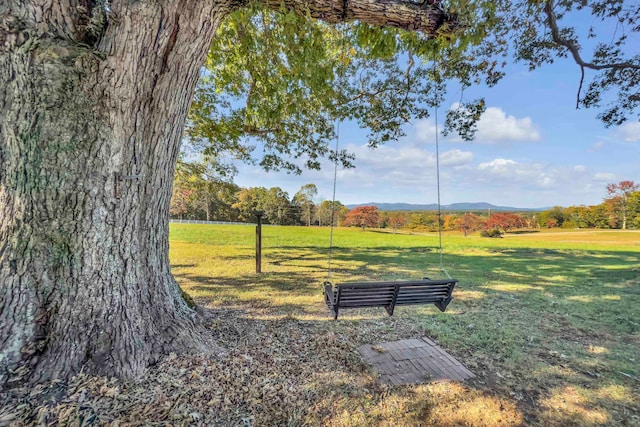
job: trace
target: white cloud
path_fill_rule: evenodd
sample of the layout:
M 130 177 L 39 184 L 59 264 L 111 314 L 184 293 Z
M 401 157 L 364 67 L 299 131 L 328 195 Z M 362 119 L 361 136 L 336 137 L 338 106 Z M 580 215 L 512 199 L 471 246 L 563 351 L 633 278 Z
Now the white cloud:
M 453 149 L 441 153 L 441 179 L 443 203 L 470 201 L 484 201 L 501 205 L 521 207 L 543 207 L 558 204 L 566 206 L 577 204 L 598 204 L 604 194 L 606 183 L 616 181 L 615 175 L 586 164 L 563 164 L 503 157 L 490 158 L 486 161 L 476 161 L 480 153 Z M 365 146 L 349 145 L 344 147 L 357 155 L 356 169 L 338 170 L 336 198 L 344 203 L 392 202 L 433 203 L 436 199 L 436 180 L 435 153 L 403 143 L 395 145 L 383 146 L 374 151 Z M 302 177 L 280 174 L 268 174 L 252 169 L 242 174 L 246 178 L 251 178 L 266 187 L 280 186 L 292 195 L 305 183 L 313 182 L 318 186 L 321 199 L 330 199 L 332 195 L 333 177 L 333 165 L 327 162 L 321 171 L 306 171 Z M 245 182 L 239 180 L 238 185 L 247 186 Z
M 380 201 L 388 200 L 397 201 L 400 195 L 412 195 L 429 193 L 435 191 L 436 173 L 436 160 L 435 153 L 420 147 L 400 143 L 391 145 L 385 145 L 373 150 L 365 145 L 346 145 L 345 149 L 356 154 L 355 169 L 343 170 L 338 171 L 338 186 L 342 195 L 346 195 L 371 194 L 365 198 Z M 440 152 L 440 169 L 441 181 L 445 182 L 453 176 L 452 170 L 472 166 L 474 156 L 472 152 L 455 149 Z M 333 170 L 320 172 L 324 175 L 323 181 L 328 182 Z M 424 198 L 430 203 L 433 199 L 432 194 Z
M 596 173 L 593 178 L 594 180 L 602 182 L 611 182 L 616 180 L 616 175 L 612 173 Z
M 415 125 L 415 130 L 416 138 L 417 142 L 422 143 L 435 143 L 436 131 L 435 121 L 430 118 L 418 121 Z M 439 138 L 443 137 L 439 134 Z
M 491 144 L 502 142 L 517 142 L 536 141 L 540 140 L 540 133 L 530 117 L 518 118 L 512 115 L 508 115 L 501 109 L 497 107 L 488 107 L 480 118 L 477 124 L 477 129 L 474 140 L 475 142 Z M 436 129 L 435 122 L 431 117 L 417 122 L 415 125 L 415 138 L 416 142 L 422 144 L 430 143 L 435 143 L 435 135 Z M 457 135 L 452 135 L 445 137 L 439 135 L 440 141 L 460 142 L 463 140 Z M 453 104 L 452 109 L 459 107 L 459 104 Z
M 627 122 L 618 128 L 618 133 L 622 139 L 626 142 L 640 142 L 640 122 Z
M 473 152 L 463 151 L 456 149 L 444 152 L 440 154 L 440 164 L 444 166 L 460 166 L 471 163 L 473 160 Z
M 489 107 L 482 115 L 478 123 L 478 129 L 476 135 L 476 139 L 480 142 L 486 142 L 490 143 L 494 142 L 511 141 L 538 141 L 540 138 L 540 133 L 529 117 L 517 118 L 511 115 L 507 115 L 502 109 L 495 107 Z
M 502 175 L 512 173 L 516 167 L 517 167 L 518 163 L 512 160 L 504 159 L 495 159 L 494 161 L 479 164 L 478 167 L 479 170 L 485 170 L 493 174 L 498 175 Z
M 584 163 L 603 156 L 577 157 L 572 162 L 571 157 L 551 154 L 555 158 L 546 160 L 542 147 L 512 147 L 472 144 L 441 151 L 440 157 L 443 203 L 467 201 L 482 201 L 509 206 L 530 207 L 599 203 L 605 190 L 605 183 L 617 181 L 610 162 L 598 164 Z M 393 202 L 432 203 L 436 198 L 435 122 L 430 119 L 416 123 L 414 134 L 397 142 L 371 149 L 354 138 L 346 138 L 341 147 L 356 155 L 356 169 L 338 170 L 337 199 L 344 203 Z M 508 115 L 499 108 L 492 107 L 482 118 L 477 137 L 479 143 L 506 141 L 532 141 L 540 138 L 540 134 L 529 117 L 519 118 Z M 251 172 L 251 176 L 238 177 L 238 184 L 247 185 L 242 179 L 250 178 L 264 186 L 281 186 L 293 195 L 304 183 L 312 182 L 318 185 L 321 198 L 329 199 L 332 194 L 334 165 L 324 159 L 322 171 L 305 171 L 303 176 L 286 176 Z M 447 142 L 456 141 L 451 136 L 440 139 Z M 608 149 L 610 142 L 603 143 L 599 146 Z
M 435 158 L 433 153 L 419 148 L 410 146 L 395 146 L 387 145 L 379 147 L 374 150 L 365 145 L 360 146 L 350 145 L 345 148 L 356 155 L 356 167 L 371 170 L 396 170 L 401 168 L 406 169 L 428 167 L 435 164 Z
M 382 171 L 389 173 L 393 171 L 405 171 L 410 173 L 419 175 L 426 169 L 435 169 L 436 161 L 435 153 L 416 146 L 383 146 L 373 150 L 366 146 L 353 146 L 347 146 L 348 151 L 355 153 L 356 157 L 356 164 L 358 169 Z M 464 151 L 457 149 L 453 149 L 440 153 L 440 166 L 459 166 L 473 162 L 473 153 L 469 151 Z
M 553 190 L 560 193 L 570 191 L 586 190 L 586 186 L 590 181 L 588 168 L 582 165 L 570 166 L 559 166 L 533 162 L 518 162 L 513 160 L 499 158 L 478 165 L 474 177 L 477 182 L 497 188 L 502 188 L 504 192 L 517 191 L 522 198 L 523 191 Z
M 591 145 L 591 146 L 589 149 L 590 152 L 595 152 L 601 150 L 606 144 L 606 142 L 602 141 L 598 141 Z

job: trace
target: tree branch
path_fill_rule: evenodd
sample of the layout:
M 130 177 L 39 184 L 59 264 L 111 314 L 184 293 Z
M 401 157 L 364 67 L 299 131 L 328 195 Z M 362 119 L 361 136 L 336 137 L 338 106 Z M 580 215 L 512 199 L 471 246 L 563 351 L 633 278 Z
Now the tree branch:
M 250 135 L 255 136 L 266 135 L 272 133 L 277 133 L 281 132 L 281 129 L 277 128 L 268 128 L 264 129 L 258 128 L 254 126 L 245 124 L 242 129 L 243 131 L 244 132 Z
M 407 100 L 410 92 L 412 84 L 411 79 L 411 71 L 415 63 L 412 52 L 409 52 L 409 60 L 405 74 L 406 84 L 406 89 L 404 101 L 406 103 Z
M 629 62 L 619 62 L 600 64 L 596 64 L 584 60 L 581 55 L 579 46 L 572 40 L 563 38 L 560 34 L 560 30 L 557 21 L 557 16 L 553 10 L 554 6 L 554 0 L 547 0 L 544 9 L 547 18 L 553 41 L 559 45 L 565 47 L 571 54 L 576 64 L 580 66 L 581 70 L 581 78 L 577 94 L 576 109 L 579 108 L 580 100 L 580 96 L 584 80 L 584 72 L 585 68 L 591 69 L 597 71 L 609 69 L 622 70 L 629 69 L 640 70 L 640 64 L 636 64 Z M 632 101 L 636 101 L 640 100 L 640 94 L 633 94 L 628 98 Z
M 421 32 L 431 37 L 437 35 L 442 27 L 446 25 L 449 32 L 458 26 L 456 16 L 447 13 L 439 7 L 439 3 L 435 1 L 426 1 L 420 4 L 404 0 L 350 0 L 346 2 L 342 0 L 318 0 L 312 1 L 290 0 L 263 0 L 262 5 L 274 10 L 281 10 L 282 6 L 301 15 L 308 13 L 313 17 L 331 23 L 336 23 L 356 20 L 379 26 L 391 26 L 412 31 Z
M 352 102 L 359 100 L 363 98 L 375 98 L 382 93 L 394 91 L 398 93 L 400 92 L 397 89 L 388 87 L 384 87 L 379 89 L 372 92 L 364 91 L 359 92 L 354 96 L 350 98 L 339 104 L 340 105 L 346 105 Z
M 560 34 L 560 30 L 557 22 L 557 18 L 553 10 L 554 4 L 554 0 L 547 0 L 545 4 L 544 10 L 547 16 L 549 26 L 552 36 L 554 42 L 568 49 L 572 55 L 576 64 L 584 68 L 588 68 L 594 70 L 617 69 L 640 69 L 640 64 L 634 64 L 630 62 L 623 62 L 603 64 L 595 64 L 591 62 L 587 62 L 580 56 L 580 49 L 573 40 L 564 39 Z
M 582 89 L 584 81 L 585 74 L 583 65 L 582 67 L 581 65 L 581 77 L 577 94 L 576 101 L 576 109 L 579 109 L 580 100 L 580 96 Z

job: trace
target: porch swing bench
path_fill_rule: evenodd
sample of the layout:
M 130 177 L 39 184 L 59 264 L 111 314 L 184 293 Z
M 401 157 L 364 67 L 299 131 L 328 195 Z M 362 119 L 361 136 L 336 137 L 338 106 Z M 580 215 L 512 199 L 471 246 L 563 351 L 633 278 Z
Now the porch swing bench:
M 452 292 L 458 280 L 451 279 L 432 280 L 425 278 L 420 280 L 411 281 L 352 282 L 337 284 L 334 288 L 330 282 L 324 282 L 324 295 L 327 306 L 334 316 L 335 321 L 338 317 L 339 309 L 347 308 L 384 307 L 389 315 L 393 315 L 395 307 L 401 305 L 412 305 L 433 303 L 443 313 L 452 299 Z

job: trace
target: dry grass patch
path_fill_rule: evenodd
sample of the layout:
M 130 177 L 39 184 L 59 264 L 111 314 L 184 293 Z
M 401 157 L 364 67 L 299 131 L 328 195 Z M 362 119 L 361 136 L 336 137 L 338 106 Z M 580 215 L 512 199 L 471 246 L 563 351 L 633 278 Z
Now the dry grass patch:
M 180 357 L 173 355 L 147 371 L 146 378 L 127 382 L 81 374 L 66 384 L 56 382 L 33 389 L 15 389 L 1 398 L 0 425 L 165 425 L 272 426 L 333 425 L 337 426 L 406 425 L 461 425 L 491 425 L 498 419 L 505 425 L 519 425 L 521 416 L 516 406 L 470 386 L 448 383 L 411 387 L 389 387 L 377 383 L 374 374 L 361 360 L 356 350 L 358 334 L 334 330 L 331 323 L 304 322 L 288 317 L 265 317 L 266 313 L 229 310 L 211 312 L 208 319 L 210 330 L 227 350 L 226 354 L 210 357 L 200 356 Z M 373 336 L 395 336 L 386 323 L 371 323 L 368 333 Z

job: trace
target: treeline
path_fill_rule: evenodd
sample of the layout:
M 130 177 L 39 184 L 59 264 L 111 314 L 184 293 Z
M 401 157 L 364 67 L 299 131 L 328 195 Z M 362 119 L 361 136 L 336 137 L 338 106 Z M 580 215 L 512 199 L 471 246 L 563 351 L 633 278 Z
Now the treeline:
M 553 228 L 590 228 L 613 229 L 640 229 L 640 184 L 628 180 L 615 183 L 611 183 L 606 186 L 606 196 L 601 204 L 592 206 L 573 206 L 565 208 L 557 207 L 541 212 L 537 218 L 537 223 L 540 227 Z
M 256 212 L 263 214 L 263 222 L 270 224 L 285 225 L 317 225 L 324 226 L 332 224 L 337 225 L 343 222 L 349 209 L 337 200 L 333 206 L 331 201 L 317 201 L 317 187 L 313 184 L 306 184 L 292 197 L 285 191 L 278 187 L 268 188 L 263 187 L 241 188 L 215 169 L 205 164 L 195 163 L 179 163 L 175 178 L 170 210 L 171 217 L 177 219 L 188 219 L 212 221 L 247 222 L 257 222 Z
M 457 230 L 463 232 L 465 236 L 476 231 L 489 237 L 497 237 L 503 233 L 515 230 L 539 228 L 589 228 L 612 229 L 640 229 L 640 191 L 635 191 L 624 195 L 616 195 L 606 198 L 602 204 L 593 206 L 556 207 L 540 212 L 499 212 L 481 211 L 461 213 L 451 212 L 441 212 L 440 225 L 444 231 Z M 349 211 L 341 225 L 346 226 L 387 228 L 395 230 L 406 229 L 416 231 L 429 231 L 433 232 L 438 230 L 438 213 L 429 211 L 380 211 L 374 206 L 361 206 Z
M 279 187 L 267 188 L 261 187 L 241 188 L 215 171 L 202 164 L 180 163 L 176 175 L 170 213 L 173 218 L 222 221 L 256 222 L 256 212 L 261 212 L 266 223 L 284 225 L 326 226 L 330 224 L 366 228 L 378 228 L 438 231 L 438 214 L 431 211 L 380 211 L 374 206 L 362 206 L 350 210 L 337 200 L 333 206 L 331 201 L 318 199 L 317 187 L 313 184 L 305 184 L 292 196 Z M 556 207 L 542 212 L 445 212 L 441 214 L 442 230 L 461 230 L 465 235 L 478 230 L 507 232 L 513 230 L 528 228 L 585 228 L 620 229 L 629 228 L 640 229 L 640 186 L 631 180 L 607 185 L 607 196 L 601 204 L 593 206 Z
M 478 230 L 494 236 L 499 232 L 508 232 L 514 230 L 532 228 L 561 228 L 640 229 L 640 184 L 636 184 L 632 181 L 621 181 L 621 182 L 607 185 L 607 196 L 601 204 L 590 206 L 555 207 L 541 212 L 481 212 L 453 213 L 449 212 L 441 214 L 442 230 L 460 230 L 466 235 Z M 374 207 L 356 208 L 347 214 L 345 225 L 361 226 L 377 222 L 377 226 L 383 228 L 437 231 L 438 227 L 438 215 L 434 212 L 377 212 L 373 215 Z M 364 212 L 369 212 L 369 219 L 363 220 Z
M 439 229 L 437 212 L 429 211 L 380 211 L 374 206 L 361 206 L 353 209 L 347 213 L 342 225 L 349 226 L 386 228 L 394 230 L 405 229 L 413 231 L 424 231 L 435 232 Z M 440 213 L 442 230 L 448 231 L 453 230 L 460 230 L 466 235 L 472 232 L 480 230 L 489 230 L 501 233 L 517 229 L 530 228 L 536 227 L 534 213 L 519 213 L 499 212 L 493 213 L 492 212 Z

